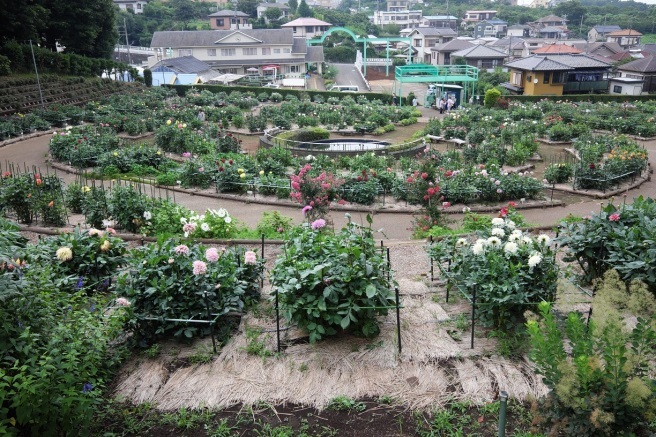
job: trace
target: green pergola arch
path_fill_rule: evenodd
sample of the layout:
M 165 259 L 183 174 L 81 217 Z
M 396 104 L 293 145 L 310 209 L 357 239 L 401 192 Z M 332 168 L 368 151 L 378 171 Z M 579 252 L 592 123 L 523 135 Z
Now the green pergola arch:
M 399 66 L 395 67 L 395 91 L 402 97 L 402 87 L 404 83 L 432 83 L 444 86 L 450 84 L 462 84 L 463 89 L 463 93 L 462 97 L 464 101 L 475 94 L 476 85 L 478 80 L 479 69 L 475 67 L 467 65 L 440 65 L 418 64 L 411 64 L 413 65 Z
M 323 44 L 326 38 L 334 32 L 344 32 L 351 36 L 356 43 L 363 43 L 363 74 L 366 75 L 366 70 L 367 66 L 366 62 L 367 56 L 367 43 L 384 42 L 386 43 L 386 75 L 389 75 L 389 52 L 390 42 L 402 42 L 407 43 L 408 47 L 407 63 L 410 63 L 412 47 L 411 44 L 411 38 L 407 37 L 377 37 L 373 38 L 357 36 L 353 31 L 344 27 L 332 27 L 322 34 L 320 38 L 307 39 L 307 45 L 318 45 Z

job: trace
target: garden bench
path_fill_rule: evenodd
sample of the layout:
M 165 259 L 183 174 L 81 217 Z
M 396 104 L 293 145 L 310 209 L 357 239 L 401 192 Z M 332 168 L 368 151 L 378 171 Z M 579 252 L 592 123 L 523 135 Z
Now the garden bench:
M 447 140 L 446 139 L 447 145 L 447 150 L 450 142 L 453 146 L 455 148 L 462 148 L 463 145 L 466 144 L 466 141 L 461 139 L 456 138 L 452 138 Z
M 436 143 L 444 140 L 444 137 L 440 136 L 430 135 L 425 135 L 430 139 L 431 143 Z

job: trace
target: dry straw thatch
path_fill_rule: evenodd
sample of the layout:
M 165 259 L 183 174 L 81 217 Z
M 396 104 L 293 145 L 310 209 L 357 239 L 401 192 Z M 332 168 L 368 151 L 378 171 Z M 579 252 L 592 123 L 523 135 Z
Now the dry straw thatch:
M 252 404 L 262 401 L 273 403 L 297 403 L 323 409 L 338 395 L 361 399 L 388 395 L 412 409 L 429 409 L 459 398 L 479 402 L 490 400 L 498 389 L 506 390 L 518 399 L 542 396 L 546 391 L 544 385 L 534 377 L 527 364 L 498 359 L 475 357 L 463 358 L 469 354 L 468 341 L 463 343 L 452 340 L 442 325 L 450 317 L 440 305 L 432 301 L 425 284 L 415 281 L 408 296 L 403 289 L 401 317 L 403 353 L 398 357 L 396 338 L 396 320 L 394 310 L 381 321 L 381 335 L 372 341 L 347 336 L 327 340 L 317 344 L 291 343 L 280 357 L 261 357 L 248 354 L 245 350 L 249 341 L 244 333 L 245 325 L 262 328 L 265 332 L 260 336 L 269 351 L 275 351 L 275 319 L 257 319 L 251 315 L 244 316 L 241 322 L 240 333 L 234 336 L 211 363 L 174 369 L 169 374 L 166 361 L 172 361 L 165 353 L 158 360 L 146 360 L 126 367 L 115 390 L 115 395 L 136 403 L 153 402 L 162 410 L 208 407 L 220 408 L 238 404 Z M 291 341 L 304 334 L 292 329 L 284 332 L 284 340 Z

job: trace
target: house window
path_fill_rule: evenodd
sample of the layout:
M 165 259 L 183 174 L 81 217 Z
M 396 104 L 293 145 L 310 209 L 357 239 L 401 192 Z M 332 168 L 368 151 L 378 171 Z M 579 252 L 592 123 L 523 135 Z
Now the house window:
M 279 54 L 281 53 L 281 49 L 279 48 L 274 48 L 273 51 L 274 54 Z
M 207 49 L 207 56 L 216 56 L 216 49 Z
M 522 73 L 517 72 L 513 72 L 512 75 L 512 84 L 519 86 L 523 85 L 522 84 L 521 79 L 522 81 Z
M 257 55 L 257 48 L 243 48 L 242 50 L 242 54 L 245 56 L 252 56 Z
M 290 72 L 293 73 L 300 73 L 300 66 L 298 65 L 291 65 L 290 68 Z
M 141 9 L 142 7 L 142 6 L 139 2 L 137 5 L 137 9 Z
M 291 53 L 291 48 L 284 48 L 283 51 L 283 53 Z
M 225 26 L 224 25 L 224 19 L 220 18 L 217 18 L 216 21 L 216 26 L 221 27 Z
M 235 56 L 236 54 L 236 49 L 234 48 L 228 48 L 226 49 L 221 49 L 221 56 Z
M 414 47 L 422 47 L 422 43 L 421 39 L 415 39 L 414 42 Z
M 622 92 L 622 86 L 616 85 L 613 88 L 613 93 L 621 94 Z
M 293 28 L 293 34 L 296 34 L 297 32 L 297 28 L 295 25 Z
M 550 79 L 550 72 L 544 72 L 543 77 L 543 82 L 544 84 L 548 84 Z
M 271 48 L 262 48 L 262 55 L 271 55 Z
M 178 52 L 179 52 L 178 56 L 180 57 L 187 56 L 191 56 L 192 54 L 192 49 L 179 49 Z
M 563 72 L 553 72 L 552 79 L 552 84 L 563 83 L 565 78 L 565 76 Z

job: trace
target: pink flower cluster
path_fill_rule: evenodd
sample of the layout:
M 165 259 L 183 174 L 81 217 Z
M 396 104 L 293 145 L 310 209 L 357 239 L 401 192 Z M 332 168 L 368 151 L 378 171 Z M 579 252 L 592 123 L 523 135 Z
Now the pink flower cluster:
M 317 219 L 311 223 L 311 228 L 314 230 L 318 230 L 324 228 L 326 225 L 326 221 L 323 219 Z
M 193 262 L 193 274 L 197 276 L 206 274 L 207 272 L 207 266 L 205 262 L 198 260 L 197 260 Z
M 618 222 L 620 219 L 620 214 L 616 213 L 613 213 L 608 217 L 609 221 Z
M 116 304 L 119 306 L 125 307 L 129 307 L 131 305 L 129 301 L 126 298 L 122 297 L 121 297 L 116 299 Z
M 257 260 L 257 258 L 255 252 L 251 251 L 246 251 L 244 255 L 244 263 L 248 265 L 255 265 Z
M 208 262 L 212 262 L 213 263 L 218 261 L 219 260 L 219 256 L 218 251 L 216 248 L 210 248 L 206 250 L 205 254 L 205 258 L 206 258 Z
M 183 225 L 183 232 L 187 233 L 191 233 L 195 232 L 196 228 L 197 225 L 194 223 L 188 223 Z
M 179 245 L 174 248 L 174 252 L 178 255 L 187 255 L 191 252 L 190 251 L 189 247 L 183 244 L 181 245 Z

